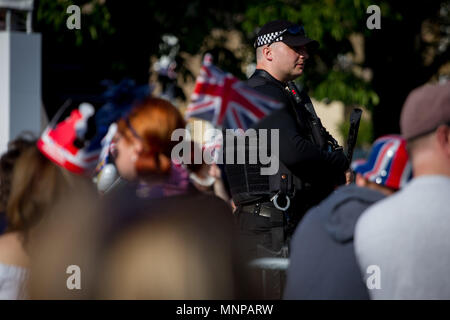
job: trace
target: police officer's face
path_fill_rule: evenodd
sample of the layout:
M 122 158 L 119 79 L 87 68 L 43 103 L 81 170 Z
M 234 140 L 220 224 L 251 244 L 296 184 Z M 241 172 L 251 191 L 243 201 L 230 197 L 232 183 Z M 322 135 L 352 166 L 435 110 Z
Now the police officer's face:
M 272 49 L 274 67 L 277 69 L 281 81 L 290 81 L 295 79 L 302 75 L 306 61 L 309 57 L 305 46 L 294 47 L 290 47 L 282 42 L 278 42 L 271 45 Z

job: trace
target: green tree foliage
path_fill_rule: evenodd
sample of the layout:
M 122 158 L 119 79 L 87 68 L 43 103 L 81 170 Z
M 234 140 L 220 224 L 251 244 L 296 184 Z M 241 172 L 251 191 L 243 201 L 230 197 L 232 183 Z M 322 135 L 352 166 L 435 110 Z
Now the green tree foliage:
M 398 125 L 401 108 L 407 95 L 411 90 L 435 77 L 440 67 L 450 60 L 448 45 L 450 23 L 449 19 L 450 1 L 429 0 L 426 4 L 407 1 L 339 0 L 267 0 L 265 1 L 253 1 L 249 4 L 245 13 L 245 20 L 242 25 L 249 39 L 254 36 L 258 26 L 275 19 L 286 19 L 304 24 L 308 36 L 319 41 L 321 45 L 315 56 L 307 64 L 305 75 L 301 80 L 309 90 L 310 94 L 318 99 L 343 101 L 347 105 L 363 105 L 374 112 L 374 138 L 387 133 L 399 133 Z M 354 53 L 349 38 L 352 34 L 361 34 L 364 38 L 364 60 L 349 62 L 344 58 Z M 366 20 L 370 15 L 365 12 L 370 5 L 378 5 L 381 10 L 381 29 L 369 30 L 366 26 Z M 430 23 L 432 31 L 428 36 L 435 40 L 425 42 L 424 37 L 424 23 Z M 370 70 L 371 77 L 362 77 L 362 72 L 354 72 L 360 70 Z
M 42 32 L 54 34 L 57 42 L 64 43 L 70 43 L 78 47 L 84 45 L 86 48 L 89 44 L 113 33 L 114 29 L 110 23 L 111 17 L 110 13 L 107 7 L 97 0 L 39 0 L 37 3 L 36 17 L 38 22 L 38 29 Z M 82 10 L 82 28 L 79 30 L 68 30 L 66 27 L 66 22 L 69 15 L 66 9 L 71 5 L 78 5 Z
M 229 2 L 198 0 L 180 2 L 148 0 L 115 1 L 109 0 L 38 0 L 37 5 L 37 30 L 51 37 L 53 42 L 66 49 L 78 47 L 91 52 L 91 59 L 99 58 L 98 67 L 108 64 L 109 75 L 114 78 L 119 78 L 127 75 L 142 79 L 148 75 L 150 55 L 159 55 L 159 45 L 164 34 L 171 34 L 179 38 L 180 50 L 192 54 L 198 53 L 206 38 L 213 28 L 231 29 L 236 23 L 236 16 L 245 9 L 244 2 L 234 0 Z M 72 4 L 80 6 L 82 10 L 82 25 L 81 30 L 68 30 L 65 26 L 68 15 L 65 10 Z
M 308 36 L 318 41 L 321 45 L 316 55 L 312 66 L 308 65 L 304 81 L 311 90 L 311 94 L 318 99 L 335 100 L 343 101 L 346 105 L 357 104 L 364 105 L 370 109 L 379 103 L 379 98 L 368 82 L 357 76 L 350 70 L 346 70 L 339 65 L 337 58 L 339 54 L 344 54 L 353 50 L 348 40 L 349 36 L 354 33 L 367 34 L 366 21 L 367 17 L 366 8 L 374 2 L 370 0 L 337 1 L 333 0 L 276 1 L 270 0 L 256 3 L 248 8 L 246 12 L 246 19 L 242 26 L 248 35 L 253 35 L 256 28 L 271 20 L 278 19 L 284 19 L 301 23 L 305 26 Z M 382 3 L 380 8 L 384 14 L 388 14 L 390 10 L 388 4 Z
M 171 34 L 179 38 L 180 52 L 201 53 L 206 49 L 215 55 L 218 66 L 239 76 L 241 62 L 233 52 L 227 51 L 218 40 L 212 47 L 204 46 L 213 29 L 241 30 L 250 52 L 258 27 L 271 20 L 282 19 L 303 23 L 309 37 L 319 41 L 320 47 L 314 56 L 308 61 L 305 74 L 300 80 L 308 89 L 310 94 L 320 100 L 341 100 L 347 105 L 363 105 L 374 112 L 374 138 L 384 133 L 395 133 L 399 131 L 398 121 L 402 104 L 407 94 L 414 88 L 430 80 L 441 66 L 450 60 L 449 51 L 440 49 L 448 38 L 449 23 L 448 19 L 449 1 L 429 0 L 425 5 L 411 1 L 361 0 L 242 0 L 217 1 L 195 0 L 174 3 L 170 1 L 144 0 L 117 1 L 109 0 L 38 0 L 36 6 L 36 30 L 44 34 L 44 59 L 50 65 L 73 63 L 65 67 L 80 71 L 83 64 L 85 69 L 80 72 L 80 78 L 91 83 L 106 78 L 115 80 L 128 76 L 141 81 L 148 79 L 150 68 L 150 55 L 160 55 L 161 36 Z M 66 9 L 71 3 L 82 7 L 82 30 L 69 30 L 64 26 L 68 15 Z M 370 30 L 366 27 L 367 7 L 374 4 L 381 7 L 381 30 Z M 360 61 L 349 59 L 354 50 L 349 38 L 352 34 L 361 34 L 364 39 L 364 59 Z M 427 21 L 438 26 L 434 41 L 428 43 L 423 40 L 423 24 Z M 58 73 L 55 84 L 46 84 L 50 89 L 64 82 Z M 183 66 L 183 59 L 178 56 L 178 65 Z M 360 70 L 369 70 L 369 78 Z M 51 69 L 44 66 L 44 73 Z M 187 74 L 187 68 L 180 68 Z

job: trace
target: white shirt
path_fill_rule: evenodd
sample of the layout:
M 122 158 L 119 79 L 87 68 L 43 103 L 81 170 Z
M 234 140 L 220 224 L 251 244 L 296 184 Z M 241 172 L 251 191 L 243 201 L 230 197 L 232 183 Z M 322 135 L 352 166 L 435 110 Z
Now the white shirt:
M 373 286 L 377 284 L 375 276 L 379 276 L 380 283 L 380 288 L 368 289 L 372 299 L 450 299 L 450 176 L 429 175 L 415 178 L 399 192 L 376 203 L 364 212 L 357 223 L 355 233 L 355 252 L 362 272 Z M 379 275 L 374 270 L 371 266 L 379 267 Z M 368 267 L 371 271 L 367 273 Z
M 0 263 L 0 300 L 11 300 L 26 299 L 26 295 L 24 286 L 28 276 L 28 269 L 22 267 Z

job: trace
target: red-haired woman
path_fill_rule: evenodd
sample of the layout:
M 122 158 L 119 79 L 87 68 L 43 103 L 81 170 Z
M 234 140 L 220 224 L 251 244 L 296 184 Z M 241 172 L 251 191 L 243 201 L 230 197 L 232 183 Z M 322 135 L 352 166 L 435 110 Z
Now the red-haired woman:
M 122 178 L 138 184 L 137 191 L 139 196 L 157 198 L 164 196 L 185 193 L 190 188 L 188 174 L 182 167 L 174 165 L 171 159 L 171 150 L 179 141 L 172 141 L 171 137 L 174 130 L 179 129 L 184 129 L 185 125 L 184 119 L 177 109 L 168 101 L 156 98 L 149 98 L 135 107 L 128 116 L 118 121 L 118 131 L 115 138 L 116 147 L 114 156 L 117 169 Z

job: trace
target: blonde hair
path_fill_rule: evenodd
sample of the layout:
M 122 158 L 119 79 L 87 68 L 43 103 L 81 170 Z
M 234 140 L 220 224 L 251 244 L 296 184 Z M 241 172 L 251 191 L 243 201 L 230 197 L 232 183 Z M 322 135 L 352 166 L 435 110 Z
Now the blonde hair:
M 13 172 L 15 163 L 22 153 L 22 152 L 36 143 L 36 140 L 33 134 L 28 132 L 23 132 L 17 139 L 13 140 L 8 143 L 8 150 L 1 156 L 0 161 L 0 211 L 6 210 L 8 199 L 10 194 Z

